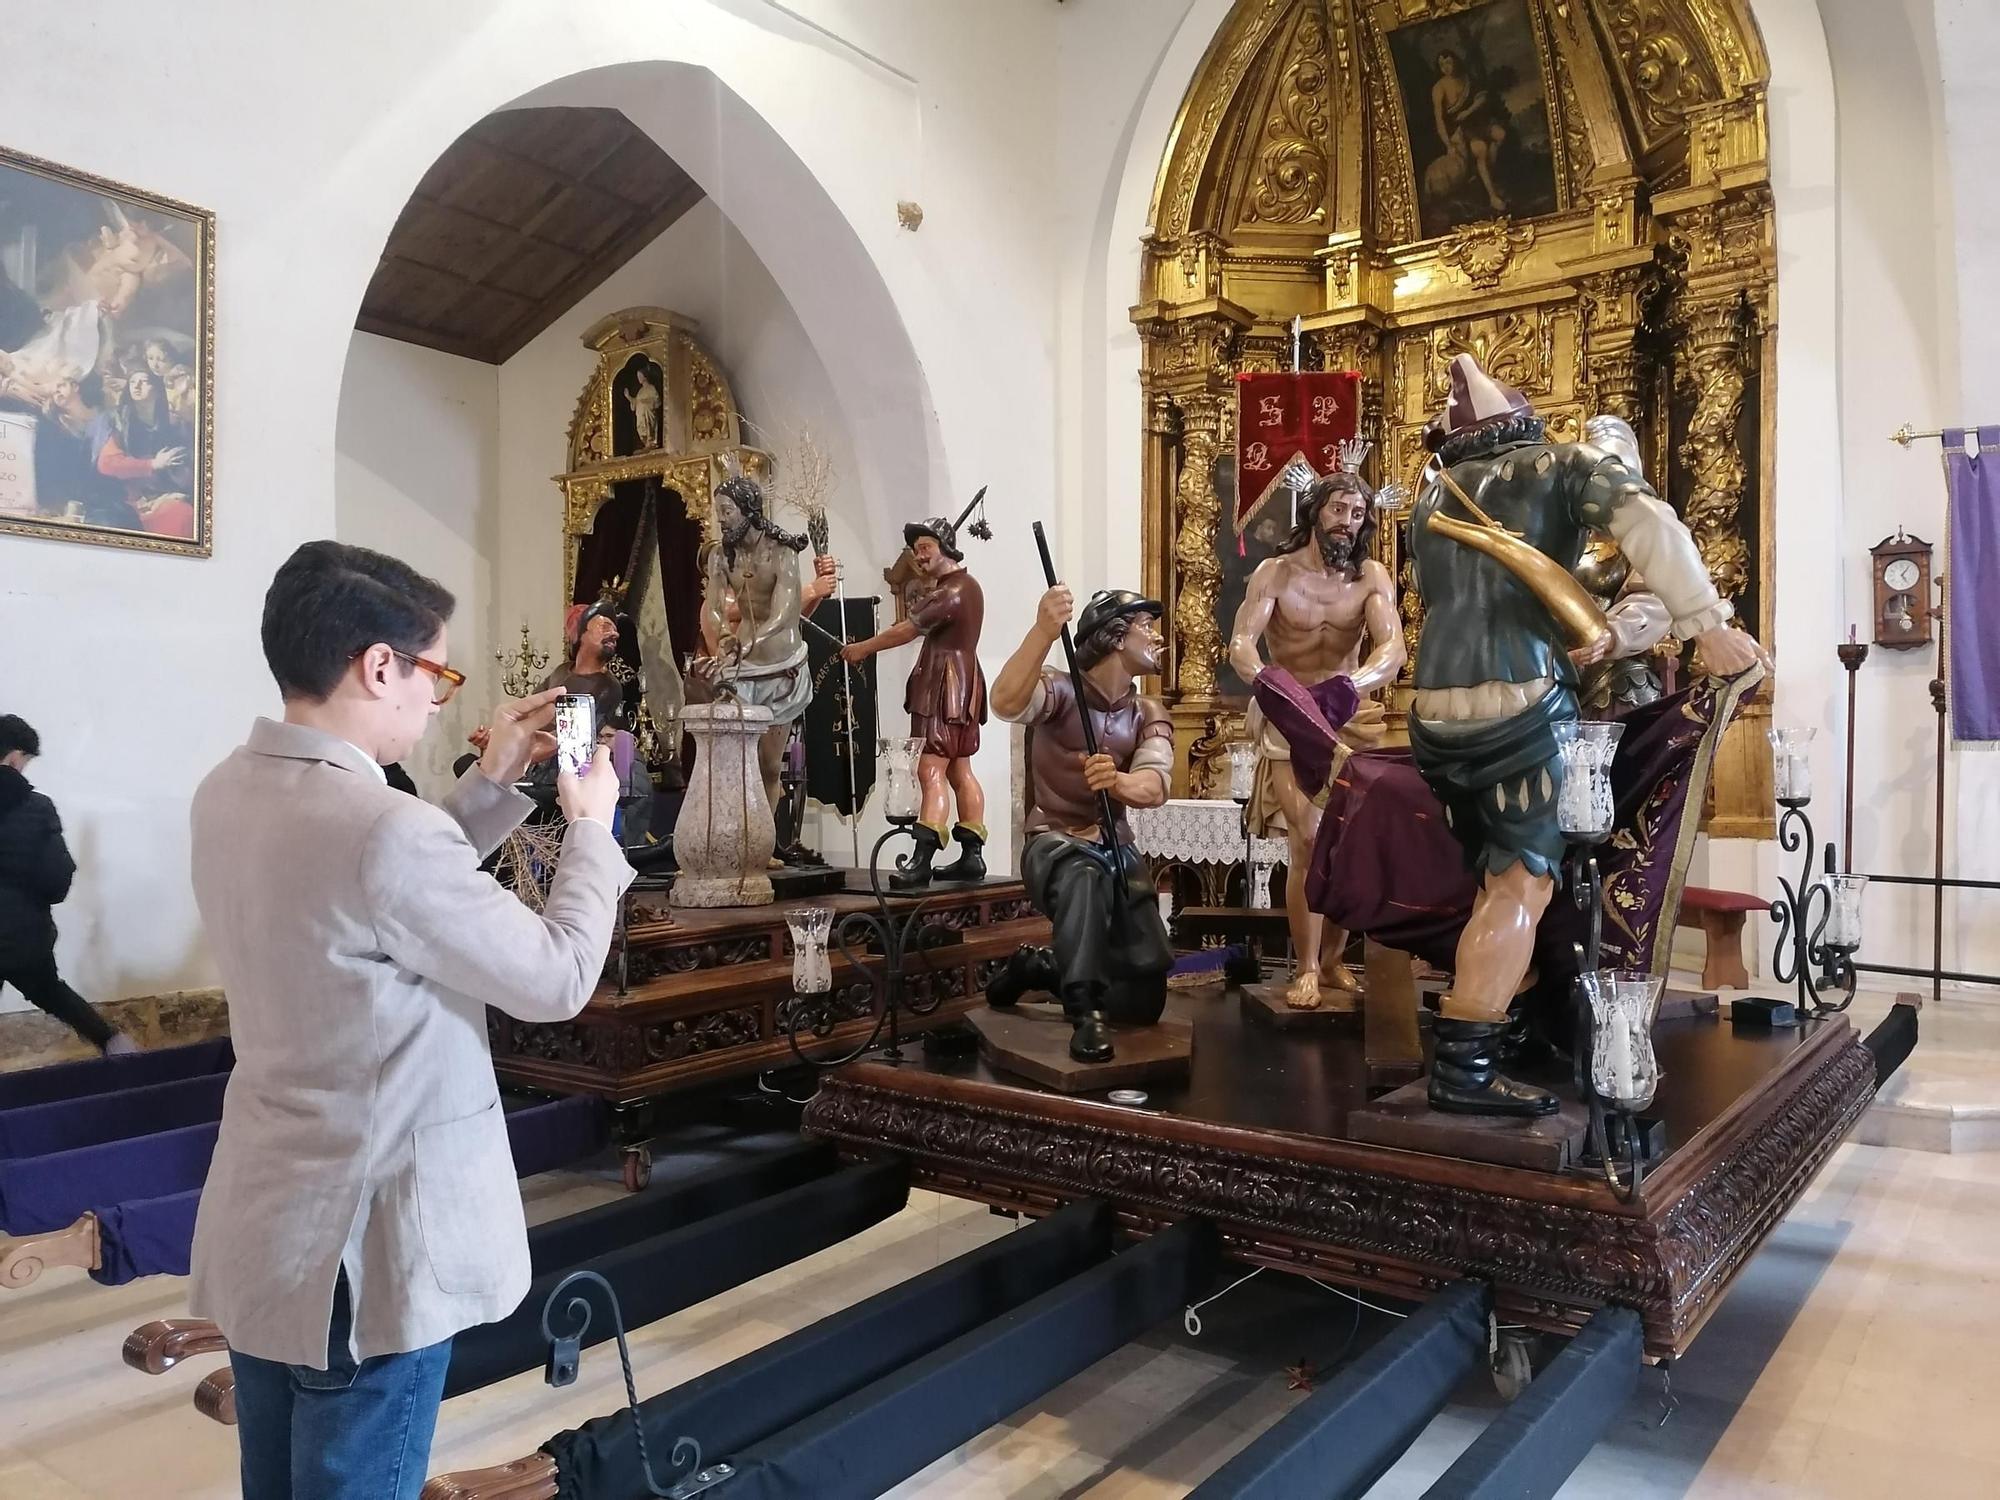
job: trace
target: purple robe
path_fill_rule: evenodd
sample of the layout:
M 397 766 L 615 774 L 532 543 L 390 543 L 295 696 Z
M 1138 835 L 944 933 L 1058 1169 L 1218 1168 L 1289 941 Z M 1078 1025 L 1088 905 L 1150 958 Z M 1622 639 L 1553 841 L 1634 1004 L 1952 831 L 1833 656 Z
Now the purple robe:
M 1340 926 L 1449 970 L 1477 888 L 1476 878 L 1407 750 L 1381 750 L 1354 755 L 1332 780 L 1312 859 L 1307 896 L 1312 909 Z M 1597 855 L 1605 894 L 1603 964 L 1665 974 L 1689 857 L 1716 747 L 1738 704 L 1761 679 L 1761 671 L 1730 682 L 1711 680 L 1620 716 L 1626 727 L 1613 767 L 1617 825 Z M 1256 687 L 1260 704 L 1294 749 L 1294 766 L 1323 768 L 1330 762 L 1331 728 L 1296 683 L 1267 685 L 1261 676 Z M 1557 893 L 1537 930 L 1536 964 L 1544 980 L 1566 981 L 1577 969 L 1571 944 L 1583 940 L 1587 923 L 1565 891 Z

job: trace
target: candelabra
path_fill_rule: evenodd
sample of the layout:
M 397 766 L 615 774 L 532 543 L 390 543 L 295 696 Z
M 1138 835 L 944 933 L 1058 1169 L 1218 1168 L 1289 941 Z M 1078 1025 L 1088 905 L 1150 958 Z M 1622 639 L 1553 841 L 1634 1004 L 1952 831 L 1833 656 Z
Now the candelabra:
M 1812 796 L 1809 748 L 1814 729 L 1782 728 L 1767 732 L 1773 749 L 1774 791 L 1781 810 L 1777 838 L 1782 852 L 1801 855 L 1798 883 L 1779 877 L 1782 896 L 1770 906 L 1776 932 L 1773 955 L 1773 978 L 1796 987 L 1798 1011 L 1803 1015 L 1826 1015 L 1844 1011 L 1851 1004 L 1859 979 L 1852 959 L 1861 942 L 1861 903 L 1868 877 L 1835 871 L 1836 852 L 1831 844 L 1819 845 L 1807 810 Z M 1824 997 L 1840 991 L 1837 1004 Z M 1814 869 L 1823 865 L 1824 873 L 1815 880 Z
M 899 1013 L 922 1017 L 934 1013 L 945 997 L 941 987 L 921 996 L 911 994 L 906 964 L 959 936 L 934 917 L 929 900 L 884 889 L 884 851 L 894 840 L 907 839 L 914 847 L 921 795 L 915 769 L 925 741 L 913 738 L 878 742 L 883 768 L 884 812 L 890 826 L 873 845 L 868 868 L 874 907 L 838 915 L 829 907 L 806 907 L 786 914 L 793 945 L 793 995 L 781 1005 L 781 1018 L 792 1050 L 800 1060 L 821 1068 L 839 1067 L 874 1048 L 887 1027 L 886 1060 L 901 1061 Z M 867 990 L 868 1008 L 859 1012 L 843 1002 L 833 984 L 829 936 Z M 808 1053 L 806 1040 L 825 1043 L 842 1022 L 872 1012 L 875 1020 L 863 1040 L 836 1055 Z M 871 951 L 881 954 L 879 969 L 866 961 Z M 895 859 L 895 869 L 905 868 L 910 862 L 906 854 Z
M 495 651 L 494 658 L 500 669 L 502 690 L 510 698 L 523 698 L 533 693 L 542 680 L 550 660 L 550 653 L 537 647 L 532 640 L 528 625 L 524 622 L 521 629 L 519 645 L 513 652 Z

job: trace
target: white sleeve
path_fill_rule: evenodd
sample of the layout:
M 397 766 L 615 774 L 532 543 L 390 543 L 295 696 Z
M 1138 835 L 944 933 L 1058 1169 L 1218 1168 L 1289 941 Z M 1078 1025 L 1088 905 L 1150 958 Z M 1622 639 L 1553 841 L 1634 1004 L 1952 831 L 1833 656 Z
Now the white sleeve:
M 1613 659 L 1623 659 L 1646 653 L 1671 634 L 1672 621 L 1666 606 L 1658 595 L 1646 590 L 1639 590 L 1620 596 L 1606 613 L 1614 635 Z
M 1606 528 L 1649 588 L 1659 597 L 1671 615 L 1673 634 L 1686 641 L 1732 619 L 1734 608 L 1719 596 L 1687 527 L 1666 503 L 1645 493 L 1628 493 L 1611 511 Z

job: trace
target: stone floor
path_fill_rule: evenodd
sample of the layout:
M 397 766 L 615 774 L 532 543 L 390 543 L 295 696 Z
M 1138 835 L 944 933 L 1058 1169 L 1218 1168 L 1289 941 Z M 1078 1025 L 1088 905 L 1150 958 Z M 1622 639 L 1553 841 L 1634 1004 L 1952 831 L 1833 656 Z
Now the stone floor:
M 2000 1152 L 1946 1152 L 1846 1144 L 1753 1261 L 1688 1356 L 1672 1370 L 1670 1417 L 1661 1374 L 1651 1371 L 1611 1433 L 1562 1492 L 1566 1497 L 1839 1497 L 2000 1495 L 2000 1431 L 1986 1382 L 2000 1367 Z M 1302 1358 L 1329 1367 L 1381 1335 L 1391 1320 L 1307 1282 L 1266 1274 L 1204 1309 L 1198 1338 L 1173 1322 L 1113 1355 L 895 1489 L 897 1500 L 1144 1500 L 1180 1496 L 1298 1400 L 1282 1371 Z M 165 1279 L 106 1290 L 67 1270 L 0 1302 L 0 1500 L 234 1496 L 232 1434 L 194 1414 L 187 1398 L 209 1362 L 155 1379 L 126 1370 L 118 1360 L 118 1342 L 138 1322 L 182 1312 L 182 1283 Z M 659 1391 L 1013 1227 L 974 1206 L 920 1192 L 900 1216 L 855 1239 L 634 1335 L 640 1390 Z M 580 1383 L 553 1393 L 532 1373 L 449 1404 L 443 1417 L 433 1471 L 500 1462 L 621 1401 L 617 1359 L 606 1347 L 587 1353 Z M 1419 1496 L 1499 1407 L 1490 1385 L 1472 1380 L 1374 1494 Z M 1925 1012 L 1926 1043 L 1958 1069 L 2000 1085 L 2000 1003 L 1951 1002 Z M 527 1185 L 533 1218 L 569 1213 L 617 1191 L 606 1179 L 565 1172 Z M 1864 1024 L 1886 1001 L 1860 1004 Z

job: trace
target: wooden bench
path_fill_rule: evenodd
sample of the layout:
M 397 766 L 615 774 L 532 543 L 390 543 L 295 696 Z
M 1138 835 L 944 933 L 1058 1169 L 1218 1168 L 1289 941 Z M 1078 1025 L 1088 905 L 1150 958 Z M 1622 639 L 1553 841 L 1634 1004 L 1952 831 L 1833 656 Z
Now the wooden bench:
M 1677 920 L 1680 927 L 1699 927 L 1706 936 L 1706 952 L 1701 982 L 1705 988 L 1749 988 L 1749 978 L 1742 954 L 1742 930 L 1749 913 L 1770 910 L 1770 901 L 1746 893 L 1690 886 L 1684 889 Z

